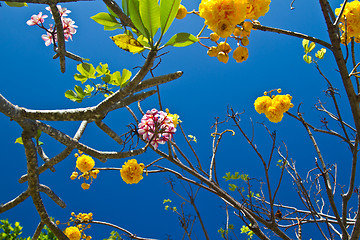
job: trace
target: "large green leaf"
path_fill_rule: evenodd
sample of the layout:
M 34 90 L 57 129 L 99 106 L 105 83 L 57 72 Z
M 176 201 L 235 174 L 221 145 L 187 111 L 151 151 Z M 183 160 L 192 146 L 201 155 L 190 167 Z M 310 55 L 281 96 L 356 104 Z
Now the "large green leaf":
M 81 74 L 83 76 L 89 78 L 91 78 L 95 79 L 96 78 L 95 75 L 96 72 L 95 69 L 92 64 L 86 63 L 82 63 L 77 65 L 77 69 Z M 77 80 L 76 77 L 75 79 Z
M 99 13 L 91 17 L 90 18 L 94 20 L 96 22 L 100 24 L 105 26 L 112 27 L 120 23 L 115 19 L 115 17 L 108 13 L 102 12 Z
M 140 33 L 148 38 L 150 37 L 150 35 L 148 31 L 144 25 L 140 14 L 139 7 L 139 0 L 132 0 L 127 3 L 129 3 L 128 8 L 130 17 L 135 26 Z
M 194 43 L 200 41 L 196 37 L 191 34 L 187 33 L 177 33 L 179 34 L 175 34 L 165 45 L 166 46 L 182 47 L 188 46 Z
M 162 36 L 166 32 L 174 20 L 178 11 L 178 10 L 181 0 L 160 0 L 160 12 L 161 26 L 161 30 Z
M 150 36 L 153 38 L 160 27 L 161 26 L 160 21 L 160 7 L 157 0 L 140 0 L 140 7 L 139 9 L 141 18 L 145 27 L 149 32 Z
M 122 8 L 124 13 L 128 16 L 129 16 L 129 9 L 128 11 L 129 5 L 129 0 L 122 0 Z

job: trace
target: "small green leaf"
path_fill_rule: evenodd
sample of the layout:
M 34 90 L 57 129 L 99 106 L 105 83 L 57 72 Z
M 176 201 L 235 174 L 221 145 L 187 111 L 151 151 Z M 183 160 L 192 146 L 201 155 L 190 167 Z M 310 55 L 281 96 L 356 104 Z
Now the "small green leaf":
M 306 53 L 303 57 L 304 61 L 309 64 L 313 63 L 312 62 L 312 57 L 307 55 Z
M 315 57 L 317 57 L 319 59 L 323 59 L 324 57 L 325 52 L 326 54 L 326 49 L 325 48 L 321 48 L 320 51 L 319 49 L 315 55 Z
M 23 6 L 27 7 L 28 6 L 27 3 L 21 2 L 5 2 L 6 4 L 7 5 L 11 7 L 25 7 Z
M 222 177 L 227 181 L 231 179 L 231 174 L 229 171 L 228 174 L 227 172 L 225 176 Z
M 92 78 L 94 79 L 96 78 L 95 75 L 96 72 L 95 69 L 92 64 L 86 63 L 82 63 L 77 65 L 77 69 L 81 74 L 83 76 L 88 78 Z
M 82 102 L 83 98 L 84 97 L 79 96 L 77 93 L 72 90 L 67 90 L 65 93 L 65 97 L 75 102 L 75 101 L 79 103 Z
M 104 82 L 109 83 L 111 80 L 111 74 L 106 74 L 105 76 L 101 78 Z
M 22 137 L 20 137 L 16 139 L 15 143 L 18 143 L 23 145 L 23 142 Z
M 200 41 L 196 37 L 191 34 L 187 33 L 177 33 L 179 34 L 175 34 L 165 45 L 166 46 L 182 47 L 188 46 L 194 43 Z
M 237 188 L 238 187 L 234 184 L 229 184 L 229 190 L 231 191 L 235 191 Z
M 80 74 L 75 74 L 74 77 L 75 80 L 80 81 L 81 81 L 82 84 L 86 82 L 88 78 L 87 77 Z
M 100 75 L 96 76 L 99 77 L 106 74 L 110 73 L 109 69 L 108 68 L 108 64 L 104 64 L 100 63 L 99 64 L 96 68 L 96 72 Z
M 145 36 L 141 35 L 137 38 L 137 41 L 144 46 L 149 48 L 151 47 L 148 40 Z
M 111 75 L 111 81 L 110 79 L 109 84 L 116 85 L 116 86 L 120 86 L 121 82 L 121 75 L 119 71 L 117 71 L 112 74 Z
M 311 52 L 315 47 L 315 43 L 313 42 L 311 42 L 309 47 L 308 52 Z
M 308 49 L 309 45 L 308 47 L 309 41 L 310 40 L 304 39 L 303 38 L 302 45 L 305 51 L 305 53 L 308 53 Z
M 120 87 L 124 87 L 128 82 L 128 81 L 130 78 L 132 74 L 129 70 L 125 69 L 123 69 L 121 78 Z
M 115 17 L 108 13 L 102 12 L 99 13 L 91 17 L 90 18 L 94 20 L 96 22 L 104 26 L 106 26 L 111 27 L 116 25 L 119 24 Z
M 119 29 L 123 29 L 122 28 L 121 24 L 118 24 L 114 26 L 104 26 L 104 30 L 107 31 L 111 31 Z

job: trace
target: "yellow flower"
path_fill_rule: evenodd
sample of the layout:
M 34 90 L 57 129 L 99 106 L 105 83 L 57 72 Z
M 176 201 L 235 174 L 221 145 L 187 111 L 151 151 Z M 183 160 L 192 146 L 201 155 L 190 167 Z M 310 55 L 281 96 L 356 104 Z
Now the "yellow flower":
M 248 53 L 248 49 L 244 47 L 240 46 L 239 47 L 235 49 L 233 53 L 233 57 L 236 61 L 237 62 L 242 62 L 247 60 L 249 54 Z
M 144 164 L 142 163 L 138 164 L 136 159 L 132 159 L 125 162 L 125 163 L 120 171 L 122 179 L 128 184 L 138 183 L 139 181 L 143 179 L 142 172 L 143 174 Z
M 95 180 L 97 177 L 97 173 L 98 175 L 99 171 L 97 168 L 96 170 L 92 170 L 90 173 L 90 176 L 94 178 Z
M 217 47 L 217 48 L 219 52 L 223 52 L 227 54 L 232 50 L 229 44 L 225 42 L 220 42 L 218 46 Z
M 268 96 L 261 96 L 263 97 L 259 97 L 255 100 L 254 105 L 255 109 L 259 114 L 264 113 L 267 111 L 268 107 L 270 107 L 272 103 L 272 99 Z
M 240 23 L 245 20 L 247 0 L 202 0 L 199 6 L 199 16 L 205 19 L 205 23 L 211 30 L 215 32 L 221 37 L 225 38 L 231 35 L 236 25 Z
M 86 190 L 90 188 L 90 184 L 84 183 L 82 183 L 81 186 L 84 190 Z
M 270 121 L 276 123 L 281 121 L 283 117 L 283 112 L 278 110 L 276 107 L 272 106 L 270 106 L 265 113 L 265 115 L 269 120 Z
M 82 172 L 86 172 L 90 170 L 94 167 L 95 163 L 95 161 L 89 156 L 84 154 L 80 156 L 77 159 L 76 163 L 76 167 Z
M 64 234 L 71 240 L 80 240 L 81 238 L 81 234 L 78 228 L 76 227 L 68 227 L 64 230 Z
M 279 111 L 285 112 L 289 110 L 293 105 L 291 102 L 292 97 L 288 94 L 286 95 L 276 95 L 272 100 L 272 105 Z
M 248 2 L 246 12 L 246 19 L 248 19 L 257 20 L 260 16 L 264 16 L 269 10 L 269 7 L 271 0 L 248 0 Z
M 169 110 L 167 107 L 166 110 L 167 115 L 171 120 L 174 125 L 175 129 L 177 125 L 178 124 L 182 122 L 179 118 L 181 117 L 177 114 L 171 114 L 170 115 Z
M 355 37 L 359 37 L 360 35 L 360 3 L 358 0 L 354 0 L 356 1 L 348 2 L 345 6 L 345 8 L 340 20 L 339 26 L 342 31 L 343 32 L 347 31 L 347 36 L 348 38 Z M 335 14 L 339 16 L 341 9 L 341 7 L 335 10 Z M 346 42 L 345 41 L 345 39 L 344 35 L 346 34 L 343 34 L 342 38 L 342 43 Z M 345 19 L 346 17 L 346 21 L 347 29 L 345 29 Z M 347 41 L 348 44 L 351 41 Z M 342 3 L 341 6 L 343 5 Z

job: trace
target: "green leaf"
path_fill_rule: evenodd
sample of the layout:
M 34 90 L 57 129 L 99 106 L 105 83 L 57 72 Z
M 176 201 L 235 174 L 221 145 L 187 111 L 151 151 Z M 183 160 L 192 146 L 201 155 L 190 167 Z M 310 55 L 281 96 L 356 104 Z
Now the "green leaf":
M 106 74 L 110 73 L 109 69 L 108 68 L 108 64 L 104 64 L 100 63 L 99 64 L 96 68 L 96 72 L 100 75 L 96 76 L 99 77 Z
M 127 3 L 129 3 L 128 8 L 130 17 L 135 26 L 140 33 L 148 38 L 150 37 L 150 35 L 148 31 L 144 25 L 142 20 L 141 17 L 139 7 L 139 0 L 132 0 Z
M 231 191 L 235 191 L 237 188 L 238 187 L 234 184 L 229 184 L 229 190 Z
M 166 46 L 182 47 L 188 46 L 194 43 L 200 41 L 196 37 L 191 34 L 187 33 L 177 33 L 179 34 L 175 34 L 165 45 Z
M 105 76 L 101 78 L 104 82 L 109 83 L 111 80 L 111 74 L 106 74 Z
M 130 78 L 132 74 L 129 70 L 125 69 L 123 69 L 121 79 L 120 87 L 124 87 L 128 82 L 128 81 Z
M 119 18 L 117 14 L 115 13 L 107 6 L 107 8 L 109 12 L 113 17 L 118 18 Z
M 308 52 L 311 52 L 315 47 L 315 43 L 313 42 L 311 42 L 309 47 Z
M 81 74 L 83 76 L 87 78 L 91 78 L 95 79 L 96 78 L 95 75 L 95 69 L 92 64 L 86 63 L 82 63 L 77 65 L 77 69 Z M 79 77 L 78 74 L 77 77 Z
M 161 29 L 161 33 L 162 35 L 165 34 L 165 33 L 171 25 L 175 18 L 179 8 L 181 0 L 160 0 L 160 11 Z
M 149 48 L 151 47 L 149 43 L 149 41 L 144 35 L 140 35 L 137 39 L 138 42 L 144 46 Z
M 90 18 L 94 20 L 96 22 L 102 25 L 110 27 L 114 26 L 120 23 L 115 19 L 115 17 L 108 13 L 102 12 L 99 13 L 91 17 Z
M 22 137 L 20 137 L 16 139 L 15 143 L 18 143 L 23 145 L 23 142 Z
M 95 89 L 95 88 L 89 85 L 86 85 L 84 91 L 86 95 L 87 96 L 91 96 L 91 94 Z
M 147 29 L 151 37 L 150 42 L 154 37 L 157 31 L 160 27 L 161 26 L 160 21 L 160 7 L 157 0 L 140 0 L 139 11 L 140 9 L 140 15 L 144 25 L 145 29 Z
M 104 26 L 104 30 L 107 31 L 111 31 L 119 29 L 123 29 L 122 28 L 121 24 L 118 24 L 114 26 Z
M 312 57 L 307 55 L 306 53 L 303 57 L 304 61 L 309 64 L 313 63 L 312 62 Z
M 116 86 L 120 86 L 121 82 L 121 75 L 119 71 L 114 72 L 112 75 L 111 73 L 111 78 L 109 82 L 109 84 L 116 85 Z
M 125 15 L 129 16 L 129 9 L 128 11 L 129 5 L 129 0 L 122 0 L 122 9 Z
M 325 48 L 321 48 L 320 51 L 319 49 L 315 55 L 315 57 L 317 57 L 319 59 L 323 59 L 324 57 L 325 52 L 326 54 L 326 49 Z
M 309 41 L 310 40 L 304 39 L 303 38 L 302 45 L 305 51 L 305 53 L 308 53 L 308 49 L 309 45 L 308 47 Z
M 225 176 L 222 177 L 227 181 L 231 179 L 231 174 L 229 171 L 228 174 L 227 172 Z
M 80 81 L 81 81 L 82 84 L 86 82 L 88 78 L 87 77 L 80 74 L 75 74 L 74 77 L 75 80 Z
M 77 93 L 72 90 L 67 90 L 65 93 L 65 97 L 75 102 L 75 101 L 79 103 L 82 102 L 83 98 L 84 97 L 79 96 Z
M 11 7 L 25 7 L 23 6 L 27 7 L 28 6 L 27 3 L 15 2 L 5 2 L 6 4 L 7 5 Z

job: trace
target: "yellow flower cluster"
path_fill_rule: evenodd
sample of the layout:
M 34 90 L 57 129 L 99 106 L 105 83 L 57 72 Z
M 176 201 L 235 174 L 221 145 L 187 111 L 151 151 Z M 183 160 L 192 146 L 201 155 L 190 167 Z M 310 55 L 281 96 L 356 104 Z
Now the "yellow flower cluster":
M 265 15 L 269 10 L 269 7 L 271 0 L 248 0 L 248 2 L 246 12 L 246 19 L 251 19 L 256 20 L 260 17 Z
M 358 0 L 354 0 L 356 1 L 348 2 L 345 6 L 345 8 L 343 13 L 340 19 L 339 27 L 343 33 L 341 37 L 343 45 L 345 42 L 345 31 L 347 36 L 346 42 L 349 43 L 351 37 L 355 37 L 355 42 L 360 42 L 360 3 Z M 341 9 L 341 7 L 335 10 L 335 14 L 339 16 Z M 346 29 L 345 26 L 345 21 L 346 23 Z M 342 3 L 341 6 L 343 5 Z
M 235 38 L 238 42 L 238 47 L 234 50 L 233 54 L 233 58 L 238 62 L 242 62 L 247 60 L 248 56 L 249 56 L 248 49 L 243 46 L 248 46 L 249 42 L 248 38 L 250 35 L 253 24 L 250 22 L 244 22 L 241 27 L 235 27 L 233 34 Z M 229 59 L 229 54 L 232 49 L 228 42 L 223 42 L 217 43 L 220 37 L 216 32 L 210 34 L 210 40 L 214 41 L 218 46 L 213 46 L 209 48 L 207 54 L 211 57 L 216 57 L 220 62 L 227 63 Z
M 79 179 L 84 177 L 84 183 L 81 184 L 81 187 L 85 190 L 89 189 L 93 179 L 96 179 L 99 172 L 99 170 L 97 169 L 93 169 L 95 165 L 95 162 L 90 156 L 83 154 L 80 150 L 78 155 L 76 152 L 75 157 L 77 157 L 76 166 L 82 173 L 80 176 L 76 170 L 71 174 L 70 179 L 75 180 L 79 175 Z M 85 180 L 89 180 L 90 177 L 91 179 L 90 185 L 89 183 L 85 183 Z
M 85 172 L 89 171 L 94 167 L 95 163 L 95 161 L 91 158 L 93 157 L 83 154 L 77 157 L 76 166 L 81 172 Z
M 246 17 L 247 0 L 202 0 L 199 6 L 199 16 L 205 19 L 205 23 L 211 30 L 215 32 L 221 37 L 225 38 L 231 35 L 236 25 L 244 21 Z
M 73 212 L 72 211 L 71 216 L 75 217 L 76 220 L 82 222 L 88 222 L 92 220 L 93 218 L 93 213 L 89 212 L 91 213 L 80 213 L 77 215 Z
M 125 162 L 125 163 L 120 171 L 122 179 L 128 184 L 138 183 L 139 181 L 143 179 L 142 172 L 143 174 L 144 164 L 142 163 L 138 164 L 136 159 L 132 159 Z
M 71 240 L 80 240 L 81 238 L 81 234 L 79 228 L 75 227 L 68 227 L 64 230 L 64 234 Z
M 255 109 L 259 114 L 264 113 L 267 118 L 272 122 L 276 123 L 281 121 L 283 117 L 283 114 L 290 109 L 293 105 L 291 102 L 292 97 L 288 94 L 286 95 L 276 95 L 271 97 L 267 96 L 263 96 L 259 97 L 255 100 L 254 105 Z
M 241 23 L 246 19 L 257 20 L 260 16 L 264 16 L 268 11 L 271 0 L 202 0 L 199 6 L 199 16 L 205 19 L 205 25 L 208 25 L 208 28 L 217 33 L 221 37 L 225 38 L 230 36 L 235 29 L 236 25 Z

